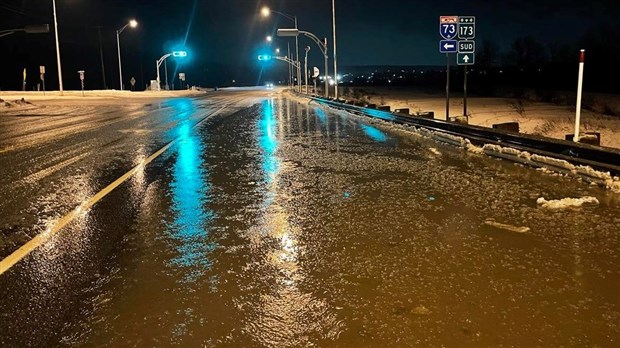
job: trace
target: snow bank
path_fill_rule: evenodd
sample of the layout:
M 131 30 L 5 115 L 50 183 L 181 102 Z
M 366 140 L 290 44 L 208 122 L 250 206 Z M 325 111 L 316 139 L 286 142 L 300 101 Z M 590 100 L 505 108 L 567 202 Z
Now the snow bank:
M 558 200 L 547 200 L 543 197 L 538 198 L 537 203 L 543 208 L 551 209 L 555 210 L 571 208 L 578 208 L 586 204 L 600 204 L 597 198 L 589 196 L 580 198 L 566 198 Z
M 482 147 L 475 146 L 468 139 L 450 134 L 421 127 L 406 125 L 401 125 L 420 136 L 444 143 L 463 148 L 472 153 L 480 154 L 484 154 L 505 159 L 533 167 L 550 174 L 573 175 L 590 183 L 595 184 L 610 190 L 615 193 L 620 193 L 620 178 L 611 176 L 609 172 L 604 172 L 598 171 L 588 166 L 579 165 L 579 166 L 574 165 L 565 160 L 534 154 L 516 149 L 492 144 L 486 144 Z M 431 148 L 430 152 L 435 152 Z

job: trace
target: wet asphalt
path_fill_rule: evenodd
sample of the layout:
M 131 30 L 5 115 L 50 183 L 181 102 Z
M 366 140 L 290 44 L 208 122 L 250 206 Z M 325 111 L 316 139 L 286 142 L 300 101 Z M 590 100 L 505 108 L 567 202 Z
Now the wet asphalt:
M 435 143 L 405 128 L 336 111 L 274 91 L 242 90 L 210 93 L 204 97 L 123 103 L 105 103 L 68 110 L 52 106 L 33 112 L 0 116 L 0 258 L 7 256 L 167 144 L 173 144 L 0 277 L 0 345 L 4 347 L 43 346 L 323 347 L 498 346 L 618 346 L 620 335 L 620 197 L 566 177 L 558 177 Z M 552 198 L 595 196 L 601 204 L 551 212 L 536 205 L 537 197 Z M 487 221 L 531 229 L 523 234 L 497 227 Z

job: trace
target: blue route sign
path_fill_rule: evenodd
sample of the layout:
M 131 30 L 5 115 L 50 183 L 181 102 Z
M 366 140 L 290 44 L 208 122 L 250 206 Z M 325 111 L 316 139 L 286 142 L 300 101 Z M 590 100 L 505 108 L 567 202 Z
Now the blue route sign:
M 455 38 L 458 34 L 459 16 L 441 16 L 440 19 L 439 31 L 441 36 L 446 40 L 451 40 Z
M 440 53 L 456 53 L 458 50 L 458 42 L 455 40 L 440 40 L 439 45 L 439 49 Z

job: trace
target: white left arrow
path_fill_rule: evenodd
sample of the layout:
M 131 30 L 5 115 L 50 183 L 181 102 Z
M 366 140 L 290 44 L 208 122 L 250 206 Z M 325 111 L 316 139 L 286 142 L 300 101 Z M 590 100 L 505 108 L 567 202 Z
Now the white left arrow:
M 446 50 L 451 49 L 455 47 L 453 44 L 445 43 L 444 47 Z

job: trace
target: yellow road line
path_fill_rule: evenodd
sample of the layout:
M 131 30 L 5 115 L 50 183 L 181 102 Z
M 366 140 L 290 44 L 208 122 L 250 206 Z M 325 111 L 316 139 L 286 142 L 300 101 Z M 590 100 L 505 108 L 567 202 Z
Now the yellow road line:
M 88 209 L 136 173 L 162 154 L 180 140 L 180 136 L 167 144 L 147 158 L 116 180 L 61 218 L 52 226 L 47 229 L 30 240 L 0 262 L 0 276 L 44 243 L 49 240 L 67 225 L 81 215 L 84 211 Z M 228 106 L 224 106 L 208 115 L 194 125 L 192 129 L 196 128 L 210 117 L 214 116 Z

